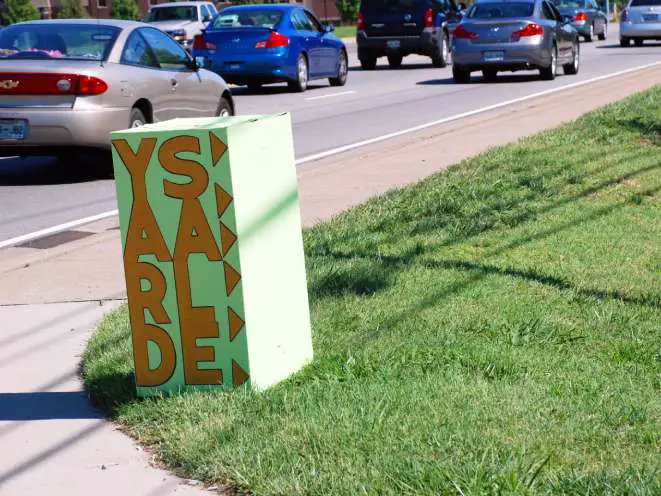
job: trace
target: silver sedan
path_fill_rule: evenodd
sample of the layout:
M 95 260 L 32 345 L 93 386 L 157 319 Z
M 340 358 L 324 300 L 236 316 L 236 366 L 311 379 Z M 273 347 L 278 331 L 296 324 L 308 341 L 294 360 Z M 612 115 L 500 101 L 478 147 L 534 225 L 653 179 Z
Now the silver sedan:
M 0 156 L 65 155 L 82 148 L 109 149 L 109 132 L 178 117 L 196 117 L 234 114 L 234 104 L 229 88 L 221 77 L 211 72 L 199 69 L 183 48 L 162 31 L 142 23 L 110 20 L 64 20 L 60 21 L 39 21 L 15 24 L 0 31 Z
M 543 79 L 551 80 L 556 77 L 558 65 L 562 65 L 566 74 L 575 74 L 579 71 L 580 57 L 580 49 L 577 31 L 564 20 L 555 6 L 546 0 L 478 0 L 470 9 L 462 21 L 454 31 L 452 45 L 453 67 L 453 76 L 457 83 L 469 83 L 471 72 L 482 71 L 486 80 L 495 79 L 498 71 L 539 70 Z
M 661 0 L 630 0 L 626 9 L 622 11 L 620 22 L 620 45 L 624 47 L 629 46 L 632 39 L 637 46 L 642 46 L 645 40 L 661 40 Z

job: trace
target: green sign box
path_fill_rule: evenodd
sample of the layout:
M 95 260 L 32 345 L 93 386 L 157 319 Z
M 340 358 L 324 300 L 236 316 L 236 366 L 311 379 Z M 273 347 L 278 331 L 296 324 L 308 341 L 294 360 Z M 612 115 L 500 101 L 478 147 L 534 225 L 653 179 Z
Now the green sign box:
M 263 390 L 302 368 L 313 357 L 297 182 L 290 115 L 195 119 L 178 119 L 113 133 L 111 137 L 138 396 L 194 388 L 235 387 L 244 386 Z

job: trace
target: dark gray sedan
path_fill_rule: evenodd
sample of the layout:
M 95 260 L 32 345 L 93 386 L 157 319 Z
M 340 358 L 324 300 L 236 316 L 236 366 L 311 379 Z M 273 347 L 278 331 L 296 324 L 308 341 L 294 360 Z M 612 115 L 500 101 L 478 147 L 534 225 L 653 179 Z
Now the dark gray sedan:
M 453 75 L 456 83 L 468 83 L 472 71 L 482 71 L 486 80 L 495 80 L 498 71 L 540 70 L 542 79 L 551 80 L 555 78 L 558 65 L 562 65 L 565 74 L 578 74 L 580 59 L 580 49 L 577 31 L 561 15 L 557 8 L 548 0 L 478 0 L 470 9 L 462 21 L 454 31 L 452 44 L 453 64 Z
M 607 23 L 608 19 L 604 10 L 599 7 L 595 0 L 552 0 L 565 20 L 570 22 L 571 24 L 586 41 L 590 43 L 596 35 L 601 40 L 605 40 L 607 36 Z

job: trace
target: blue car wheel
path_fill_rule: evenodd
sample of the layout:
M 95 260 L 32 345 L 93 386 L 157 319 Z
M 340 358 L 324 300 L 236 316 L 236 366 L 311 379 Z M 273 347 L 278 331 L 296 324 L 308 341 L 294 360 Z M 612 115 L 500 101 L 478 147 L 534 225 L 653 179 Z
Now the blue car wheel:
M 348 61 L 346 52 L 341 49 L 338 61 L 338 73 L 337 77 L 329 78 L 330 86 L 344 86 L 346 83 L 348 72 Z
M 296 69 L 296 80 L 288 83 L 289 88 L 293 91 L 298 92 L 303 92 L 307 89 L 309 76 L 309 71 L 307 58 L 304 54 L 300 54 L 297 60 Z

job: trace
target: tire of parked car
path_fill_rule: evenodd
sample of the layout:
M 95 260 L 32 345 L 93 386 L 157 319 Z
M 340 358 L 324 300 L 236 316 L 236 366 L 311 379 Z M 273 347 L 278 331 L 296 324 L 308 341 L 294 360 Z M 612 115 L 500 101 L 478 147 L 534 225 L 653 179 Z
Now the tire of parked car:
M 543 80 L 553 80 L 556 78 L 557 70 L 557 60 L 558 52 L 557 47 L 554 42 L 551 51 L 551 60 L 550 65 L 546 67 L 540 68 L 540 75 Z
M 233 111 L 231 103 L 223 96 L 220 99 L 217 110 L 216 115 L 220 117 L 228 117 L 233 115 Z
M 454 65 L 452 69 L 454 82 L 460 84 L 465 84 L 470 82 L 471 76 L 470 71 L 465 70 L 455 65 Z
M 567 64 L 563 65 L 564 74 L 569 75 L 574 75 L 579 72 L 580 64 L 580 44 L 577 42 L 575 42 L 572 51 L 572 62 Z
M 288 83 L 290 90 L 297 92 L 302 92 L 306 91 L 308 84 L 308 77 L 309 72 L 307 59 L 304 54 L 300 54 L 297 61 L 296 70 L 296 80 Z
M 449 42 L 448 38 L 447 33 L 443 32 L 440 39 L 440 43 L 434 44 L 434 52 L 432 56 L 432 62 L 433 66 L 439 68 L 443 68 L 447 66 L 449 57 Z
M 363 57 L 365 58 L 360 58 L 360 64 L 362 69 L 365 70 L 373 70 L 376 68 L 377 64 L 377 59 L 374 57 Z
M 605 23 L 603 29 L 603 31 L 598 35 L 598 39 L 601 41 L 602 41 L 606 40 L 607 36 L 608 29 L 608 25 L 609 24 Z
M 337 77 L 329 78 L 329 82 L 331 86 L 343 86 L 346 84 L 348 73 L 348 58 L 346 52 L 342 50 L 339 57 L 338 62 L 338 73 Z
M 387 60 L 388 58 L 389 65 L 391 69 L 396 69 L 402 66 L 403 56 L 399 55 L 388 55 Z
M 147 123 L 147 121 L 142 111 L 139 108 L 135 107 L 131 110 L 129 121 L 129 128 L 140 127 Z

